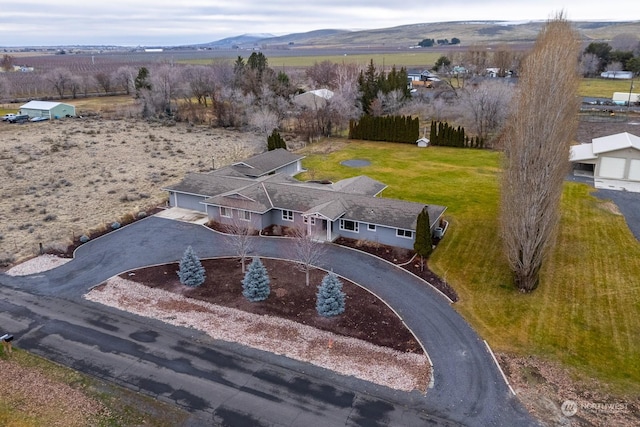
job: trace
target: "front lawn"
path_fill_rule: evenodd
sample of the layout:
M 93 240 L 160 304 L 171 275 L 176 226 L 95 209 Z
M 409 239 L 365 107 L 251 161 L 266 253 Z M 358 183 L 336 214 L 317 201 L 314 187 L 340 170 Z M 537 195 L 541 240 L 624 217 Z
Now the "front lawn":
M 348 141 L 337 151 L 327 152 L 319 145 L 307 147 L 303 166 L 309 170 L 301 179 L 339 179 L 365 174 L 389 185 L 381 196 L 448 206 L 445 216 L 452 225 L 429 262 L 429 267 L 452 285 L 461 297 L 455 307 L 497 351 L 547 357 L 574 368 L 580 376 L 591 376 L 611 385 L 616 392 L 637 393 L 640 389 L 640 246 L 612 204 L 595 198 L 586 184 L 566 183 L 562 204 L 562 218 L 556 246 L 544 268 L 540 287 L 532 294 L 521 294 L 513 287 L 507 265 L 502 255 L 498 226 L 499 179 L 501 154 L 493 151 L 437 147 L 419 148 L 412 145 Z M 371 166 L 360 168 L 343 167 L 340 162 L 349 159 L 365 159 L 371 161 Z

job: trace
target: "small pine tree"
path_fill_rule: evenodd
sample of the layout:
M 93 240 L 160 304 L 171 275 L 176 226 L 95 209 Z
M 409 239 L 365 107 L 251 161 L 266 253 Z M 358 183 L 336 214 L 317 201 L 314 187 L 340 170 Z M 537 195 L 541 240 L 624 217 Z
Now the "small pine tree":
M 316 307 L 318 314 L 325 317 L 337 316 L 345 311 L 345 295 L 342 291 L 342 283 L 334 272 L 329 272 L 323 279 L 321 284 L 318 288 Z
M 416 235 L 414 245 L 414 250 L 421 258 L 421 268 L 423 268 L 424 258 L 426 258 L 432 253 L 432 240 L 430 226 L 430 221 L 427 207 L 425 206 L 419 214 L 417 218 L 416 231 Z
M 191 246 L 188 246 L 184 253 L 179 265 L 179 270 L 177 273 L 181 283 L 187 286 L 194 287 L 200 286 L 205 280 L 205 270 L 200 261 L 200 260 Z
M 286 144 L 286 143 L 279 133 L 275 128 L 267 138 L 267 147 L 268 151 L 271 151 L 280 148 L 287 149 Z
M 270 280 L 266 269 L 258 257 L 254 257 L 252 262 L 249 266 L 242 283 L 243 287 L 243 296 L 252 302 L 259 302 L 267 299 L 270 293 L 270 288 L 269 286 Z

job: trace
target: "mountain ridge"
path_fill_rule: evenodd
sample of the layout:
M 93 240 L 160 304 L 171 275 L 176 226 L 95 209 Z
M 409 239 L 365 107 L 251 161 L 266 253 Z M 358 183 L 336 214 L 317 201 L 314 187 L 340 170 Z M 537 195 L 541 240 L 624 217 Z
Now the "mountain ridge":
M 277 36 L 259 37 L 246 34 L 198 45 L 203 47 L 218 48 L 228 47 L 255 48 L 270 48 L 285 47 L 289 48 L 338 47 L 363 47 L 368 46 L 405 47 L 414 46 L 424 39 L 451 39 L 455 37 L 461 40 L 462 44 L 496 44 L 531 43 L 535 40 L 546 21 L 470 21 L 466 20 L 432 23 L 418 23 L 386 28 L 362 30 L 323 29 Z M 585 41 L 609 41 L 618 34 L 640 34 L 640 21 L 570 21 Z

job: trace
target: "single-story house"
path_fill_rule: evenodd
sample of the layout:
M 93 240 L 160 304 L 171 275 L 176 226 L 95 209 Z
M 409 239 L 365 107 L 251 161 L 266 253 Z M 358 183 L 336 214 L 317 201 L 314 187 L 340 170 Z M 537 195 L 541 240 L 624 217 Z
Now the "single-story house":
M 64 117 L 73 117 L 77 114 L 73 105 L 58 102 L 40 101 L 30 101 L 20 107 L 19 114 L 29 115 L 29 117 L 46 117 L 50 119 L 56 119 Z
M 169 192 L 169 205 L 204 212 L 211 219 L 223 224 L 236 224 L 243 221 L 252 228 L 261 230 L 272 225 L 306 228 L 317 240 L 332 241 L 341 236 L 349 238 L 373 241 L 383 244 L 412 249 L 415 238 L 417 216 L 425 208 L 425 204 L 392 199 L 376 197 L 386 188 L 385 184 L 365 176 L 358 176 L 333 183 L 301 182 L 291 176 L 302 168 L 287 168 L 293 158 L 303 158 L 280 149 L 268 152 L 243 161 L 239 169 L 237 164 L 208 173 L 188 173 L 180 183 L 163 188 Z M 446 208 L 442 206 L 427 205 L 432 231 L 437 227 Z M 273 173 L 256 174 L 252 169 L 246 169 L 243 164 L 256 164 L 256 157 L 261 162 L 269 160 Z M 278 167 L 278 156 L 283 157 Z M 245 175 L 246 170 L 252 175 Z
M 301 94 L 296 95 L 293 99 L 293 101 L 296 105 L 313 110 L 317 110 L 322 108 L 326 106 L 328 100 L 332 98 L 334 94 L 333 92 L 327 89 L 318 89 L 305 92 Z
M 570 159 L 574 166 L 574 174 L 593 176 L 595 188 L 604 189 L 623 190 L 635 192 L 640 192 L 640 137 L 626 132 L 593 139 L 591 143 L 571 146 Z

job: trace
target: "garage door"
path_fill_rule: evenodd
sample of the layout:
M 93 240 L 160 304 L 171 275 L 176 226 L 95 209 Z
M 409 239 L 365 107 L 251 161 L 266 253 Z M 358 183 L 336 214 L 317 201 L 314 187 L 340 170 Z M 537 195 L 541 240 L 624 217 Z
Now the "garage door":
M 636 181 L 640 181 L 640 160 L 633 159 L 630 162 L 629 174 L 628 179 L 631 180 Z
M 601 157 L 600 161 L 599 176 L 604 178 L 619 179 L 623 179 L 626 159 L 622 158 Z

